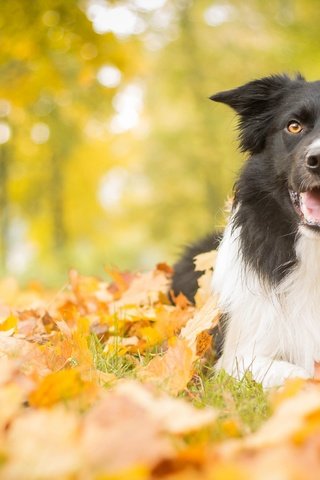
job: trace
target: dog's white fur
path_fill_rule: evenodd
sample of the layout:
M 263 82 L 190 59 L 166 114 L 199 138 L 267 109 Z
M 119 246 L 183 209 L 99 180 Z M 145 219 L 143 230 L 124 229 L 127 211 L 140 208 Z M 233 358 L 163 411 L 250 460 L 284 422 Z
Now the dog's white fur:
M 264 387 L 270 387 L 282 384 L 287 377 L 314 377 L 314 362 L 320 360 L 320 235 L 310 236 L 302 228 L 296 244 L 297 264 L 293 270 L 276 288 L 265 285 L 252 270 L 244 265 L 239 244 L 239 229 L 232 229 L 233 218 L 231 217 L 219 249 L 212 282 L 213 290 L 218 293 L 221 310 L 229 313 L 223 354 L 217 365 L 218 369 L 223 369 L 240 380 L 247 371 L 251 372 L 255 380 L 263 383 Z

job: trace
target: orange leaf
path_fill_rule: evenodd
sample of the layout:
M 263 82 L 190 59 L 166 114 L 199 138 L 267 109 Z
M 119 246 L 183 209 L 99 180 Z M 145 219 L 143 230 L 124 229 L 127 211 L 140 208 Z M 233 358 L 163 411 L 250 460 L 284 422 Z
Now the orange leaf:
M 157 270 L 162 271 L 169 275 L 171 275 L 173 273 L 173 269 L 169 265 L 164 262 L 156 264 L 156 268 Z
M 160 385 L 168 392 L 175 395 L 185 388 L 192 376 L 193 371 L 192 364 L 193 359 L 192 352 L 185 340 L 179 339 L 178 338 L 174 346 L 170 346 L 162 357 L 158 356 L 151 360 L 148 365 L 141 370 L 139 376 L 144 380 Z
M 207 330 L 202 332 L 197 336 L 196 343 L 196 355 L 199 357 L 203 357 L 206 352 L 212 348 L 212 336 Z
M 181 292 L 176 296 L 175 296 L 173 291 L 171 291 L 170 294 L 175 305 L 181 308 L 182 309 L 184 309 L 191 305 L 191 303 L 185 295 Z
M 93 384 L 89 382 L 84 382 L 81 378 L 80 373 L 74 369 L 64 370 L 51 373 L 42 379 L 36 389 L 29 395 L 29 401 L 32 406 L 39 407 L 46 407 L 51 406 L 60 401 L 64 401 L 69 400 L 78 396 L 82 393 L 87 393 L 94 390 Z

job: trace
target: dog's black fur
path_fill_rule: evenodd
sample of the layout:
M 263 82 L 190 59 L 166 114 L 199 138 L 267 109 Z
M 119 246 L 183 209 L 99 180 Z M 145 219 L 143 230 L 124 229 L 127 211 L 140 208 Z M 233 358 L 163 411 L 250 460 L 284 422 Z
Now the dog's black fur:
M 206 236 L 194 244 L 188 246 L 185 250 L 181 258 L 174 266 L 174 270 L 172 282 L 172 287 L 174 295 L 176 296 L 181 292 L 192 302 L 194 301 L 194 297 L 198 288 L 198 280 L 203 272 L 195 271 L 194 268 L 194 257 L 198 255 L 218 248 L 221 238 L 221 234 L 215 233 Z
M 286 75 L 276 75 L 253 81 L 239 88 L 213 95 L 211 99 L 231 106 L 239 116 L 239 134 L 241 151 L 249 153 L 249 157 L 242 170 L 234 189 L 235 198 L 233 208 L 235 214 L 233 227 L 241 227 L 241 251 L 245 264 L 249 266 L 267 283 L 271 285 L 278 284 L 296 263 L 295 245 L 297 232 L 301 219 L 293 206 L 288 189 L 299 192 L 319 186 L 319 171 L 305 171 L 305 149 L 312 139 L 320 135 L 320 82 L 306 82 L 299 73 L 293 80 Z M 196 281 L 199 274 L 193 271 L 192 258 L 197 254 L 217 247 L 217 237 L 206 239 L 188 248 L 182 259 L 176 265 L 173 280 L 173 288 L 176 294 L 182 290 L 191 300 L 196 290 Z M 289 122 L 296 119 L 304 125 L 300 134 L 290 134 L 286 128 Z M 319 231 L 319 225 L 306 225 L 310 230 Z

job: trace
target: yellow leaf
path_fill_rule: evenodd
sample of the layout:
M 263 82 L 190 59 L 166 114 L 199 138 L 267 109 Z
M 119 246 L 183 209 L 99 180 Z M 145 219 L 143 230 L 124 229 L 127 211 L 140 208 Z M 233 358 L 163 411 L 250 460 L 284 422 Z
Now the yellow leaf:
M 149 480 L 150 478 L 150 469 L 149 469 L 144 466 L 136 466 L 131 468 L 122 470 L 118 473 L 110 474 L 97 475 L 96 480 L 129 480 L 127 479 L 134 480 Z
M 239 466 L 231 463 L 222 463 L 218 465 L 214 468 L 212 476 L 209 477 L 210 480 L 253 480 L 252 477 L 249 477 L 247 472 Z M 270 479 L 272 478 L 270 475 Z
M 282 403 L 286 400 L 294 396 L 302 390 L 305 384 L 305 380 L 301 378 L 293 378 L 287 380 L 282 388 L 273 392 L 272 401 L 274 408 L 276 408 Z
M 177 339 L 176 344 L 168 347 L 168 349 L 162 357 L 158 356 L 152 359 L 147 366 L 141 369 L 138 376 L 145 381 L 151 382 L 161 386 L 168 392 L 175 395 L 185 388 L 192 376 L 193 370 L 192 364 L 193 362 L 193 357 L 192 352 L 185 340 Z
M 6 428 L 8 424 L 17 414 L 23 403 L 24 398 L 22 390 L 14 383 L 11 383 L 6 385 L 2 385 L 0 391 L 0 427 L 1 431 Z
M 273 415 L 258 431 L 248 437 L 243 441 L 243 445 L 249 448 L 259 449 L 273 445 L 280 445 L 284 442 L 295 437 L 296 434 L 304 428 L 306 419 L 315 412 L 319 412 L 320 398 L 320 392 L 318 388 L 302 391 L 282 402 Z
M 83 393 L 87 394 L 94 392 L 94 387 L 92 383 L 83 381 L 78 371 L 74 369 L 64 370 L 51 373 L 42 379 L 35 390 L 29 395 L 29 401 L 32 406 L 39 407 L 46 407 L 51 406 L 60 401 L 65 401 L 76 397 Z
M 17 317 L 11 314 L 4 321 L 0 323 L 0 330 L 3 331 L 7 331 L 13 329 L 14 332 L 17 332 L 18 321 Z
M 141 331 L 142 338 L 146 340 L 148 348 L 149 347 L 159 344 L 163 339 L 164 338 L 160 333 L 156 327 L 152 326 L 147 326 L 149 327 L 142 327 L 140 333 Z
M 310 413 L 306 418 L 303 426 L 298 431 L 293 434 L 292 439 L 296 445 L 300 445 L 311 437 L 316 434 L 319 435 L 320 431 L 320 409 Z
M 223 421 L 221 427 L 224 433 L 225 434 L 229 437 L 240 437 L 241 433 L 241 430 L 238 422 L 233 419 L 228 419 Z

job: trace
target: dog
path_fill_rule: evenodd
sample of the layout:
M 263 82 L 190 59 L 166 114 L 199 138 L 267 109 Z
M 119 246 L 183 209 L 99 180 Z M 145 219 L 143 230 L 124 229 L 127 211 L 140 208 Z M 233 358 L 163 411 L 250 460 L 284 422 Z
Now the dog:
M 281 385 L 286 379 L 296 377 L 313 378 L 315 370 L 315 362 L 320 362 L 320 81 L 308 82 L 299 73 L 294 77 L 280 74 L 252 81 L 238 88 L 218 93 L 210 97 L 213 101 L 225 104 L 234 109 L 239 119 L 240 150 L 248 155 L 235 184 L 232 210 L 221 241 L 217 233 L 188 248 L 181 260 L 176 264 L 172 287 L 176 295 L 181 290 L 191 301 L 197 288 L 197 272 L 193 272 L 193 255 L 219 247 L 212 280 L 212 290 L 218 294 L 220 308 L 223 313 L 223 325 L 224 335 L 221 355 L 216 365 L 217 370 L 222 369 L 240 380 L 249 371 L 255 380 L 267 388 Z

